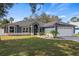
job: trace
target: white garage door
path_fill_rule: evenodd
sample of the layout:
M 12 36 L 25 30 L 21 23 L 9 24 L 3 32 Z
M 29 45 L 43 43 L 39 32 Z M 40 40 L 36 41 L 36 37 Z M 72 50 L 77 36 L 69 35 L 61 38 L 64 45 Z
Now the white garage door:
M 58 36 L 72 36 L 74 34 L 73 30 L 74 32 L 74 28 L 72 27 L 58 27 L 58 32 L 59 32 Z

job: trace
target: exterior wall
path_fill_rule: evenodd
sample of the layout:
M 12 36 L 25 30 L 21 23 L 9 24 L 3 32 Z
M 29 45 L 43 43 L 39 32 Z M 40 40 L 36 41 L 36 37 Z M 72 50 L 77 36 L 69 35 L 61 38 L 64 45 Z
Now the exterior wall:
M 65 26 L 59 26 L 58 25 L 57 30 L 59 34 L 56 36 L 72 36 L 74 33 L 74 27 L 70 26 L 71 27 Z M 56 28 L 45 28 L 45 35 L 52 36 L 50 37 L 54 36 L 49 32 L 52 30 L 56 30 Z
M 19 35 L 22 34 L 22 35 L 26 35 L 29 34 L 29 35 L 34 35 L 34 26 L 33 25 L 30 25 L 29 27 L 26 26 L 22 26 L 21 27 L 16 25 L 8 25 L 8 26 L 6 26 L 7 28 L 4 28 L 7 29 L 8 31 L 6 32 L 6 29 L 5 32 L 6 34 L 8 34 L 8 35 Z M 13 33 L 10 32 L 10 28 L 12 26 L 14 27 L 14 32 Z M 28 28 L 28 32 L 23 32 L 23 28 Z M 41 32 L 39 31 L 40 30 L 40 28 L 38 28 L 38 32 Z M 39 35 L 39 33 L 37 33 Z M 39 25 L 38 26 L 39 27 Z M 8 29 L 7 28 L 8 28 Z
M 79 33 L 79 22 L 71 22 L 69 23 L 76 26 L 75 29 L 76 27 L 75 32 L 76 34 Z
M 14 25 L 10 25 L 6 26 L 7 28 L 7 33 L 10 33 L 10 27 L 13 26 L 14 28 L 14 34 L 16 31 L 16 26 Z
M 21 33 L 22 32 L 21 27 L 16 27 L 16 33 Z
M 70 22 L 70 24 L 75 25 L 78 27 L 79 27 L 79 22 Z
M 34 25 L 38 25 L 37 35 L 39 35 L 40 31 L 40 28 L 39 23 L 35 22 L 31 24 L 27 27 L 26 25 L 21 26 L 21 24 L 18 25 L 14 24 L 10 24 L 5 26 L 8 28 L 5 28 L 5 34 L 22 34 L 20 33 L 24 34 L 27 34 L 34 35 L 35 31 L 34 33 L 35 29 L 34 31 Z M 10 33 L 10 28 L 11 26 L 14 27 L 14 32 L 12 29 Z M 23 28 L 28 28 L 28 32 L 24 30 L 23 32 Z M 12 33 L 12 31 L 13 31 L 13 32 Z
M 74 27 L 63 26 L 59 26 L 58 28 L 57 26 L 57 30 L 59 34 L 57 35 L 60 36 L 72 36 L 74 33 Z
M 0 28 L 0 35 L 4 35 L 4 29 Z
M 4 28 L 4 33 L 8 33 L 8 27 L 6 25 Z
M 45 35 L 47 35 L 53 37 L 53 36 L 50 32 L 53 30 L 55 30 L 55 28 L 45 28 Z

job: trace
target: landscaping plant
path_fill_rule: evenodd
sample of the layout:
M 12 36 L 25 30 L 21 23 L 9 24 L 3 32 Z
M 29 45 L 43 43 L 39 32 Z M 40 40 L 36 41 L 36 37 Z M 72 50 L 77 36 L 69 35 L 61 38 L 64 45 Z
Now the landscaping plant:
M 55 39 L 57 37 L 58 31 L 54 30 L 52 30 L 51 33 Z

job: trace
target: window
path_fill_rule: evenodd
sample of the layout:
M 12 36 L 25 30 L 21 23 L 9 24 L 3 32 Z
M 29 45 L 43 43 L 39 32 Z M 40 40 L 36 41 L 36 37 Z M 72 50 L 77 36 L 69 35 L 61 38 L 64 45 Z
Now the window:
M 25 32 L 25 28 L 23 28 L 23 32 Z
M 40 32 L 44 32 L 45 31 L 44 28 L 40 28 Z
M 29 31 L 31 34 L 31 27 L 29 27 Z
M 28 32 L 28 28 L 23 28 L 23 32 Z
M 12 25 L 10 28 L 10 32 L 13 33 L 14 33 L 14 27 Z
M 28 32 L 28 28 L 26 28 L 26 32 Z

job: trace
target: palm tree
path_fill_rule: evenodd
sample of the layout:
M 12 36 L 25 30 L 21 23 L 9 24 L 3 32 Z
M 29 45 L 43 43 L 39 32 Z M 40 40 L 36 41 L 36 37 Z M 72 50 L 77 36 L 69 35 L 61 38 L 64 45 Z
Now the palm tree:
M 10 17 L 10 20 L 9 20 L 11 24 L 14 20 L 14 18 L 12 17 Z
M 31 7 L 32 15 L 34 15 L 37 10 L 38 12 L 41 8 L 41 5 L 45 4 L 43 3 L 29 3 L 30 7 Z M 40 5 L 40 7 L 38 9 L 37 6 Z

